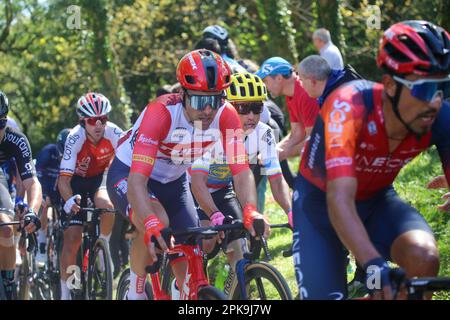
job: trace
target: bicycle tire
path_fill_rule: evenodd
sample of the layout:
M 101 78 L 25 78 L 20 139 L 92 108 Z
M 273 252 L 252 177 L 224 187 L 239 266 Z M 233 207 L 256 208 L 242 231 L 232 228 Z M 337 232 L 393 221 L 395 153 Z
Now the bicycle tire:
M 253 296 L 249 292 L 249 285 L 251 281 L 259 279 L 264 279 L 270 282 L 277 292 L 278 296 L 276 299 L 285 300 L 292 300 L 292 294 L 290 289 L 285 279 L 277 269 L 271 265 L 262 261 L 258 262 L 252 263 L 246 266 L 245 271 L 246 288 L 248 297 Z M 238 282 L 237 284 L 232 290 L 229 295 L 232 300 L 242 300 L 241 290 Z M 268 296 L 262 297 L 260 295 L 259 299 L 266 300 Z M 263 283 L 259 283 L 257 285 L 259 286 Z
M 220 290 L 210 285 L 206 285 L 208 286 L 202 286 L 198 291 L 198 300 L 227 300 L 227 296 Z
M 61 277 L 60 270 L 60 257 L 62 249 L 63 235 L 61 230 L 57 230 L 57 234 L 53 234 L 50 236 L 50 240 L 47 247 L 47 259 L 49 267 L 48 270 L 49 274 L 50 290 L 52 291 L 53 299 L 56 300 L 61 300 L 61 286 L 60 281 Z
M 89 300 L 97 300 L 97 297 L 99 297 L 103 300 L 112 300 L 113 292 L 113 279 L 111 261 L 109 247 L 108 243 L 103 239 L 97 239 L 94 248 L 92 255 L 89 260 L 88 274 L 87 289 L 87 296 Z M 98 270 L 100 269 L 97 263 L 97 257 L 100 263 L 102 263 L 104 271 Z M 93 294 L 97 289 L 101 289 L 101 296 L 98 295 L 98 293 Z M 104 273 L 104 277 L 102 278 L 99 277 L 99 272 Z M 102 256 L 99 252 L 103 252 Z
M 116 300 L 128 300 L 127 296 L 128 294 L 130 283 L 130 268 L 126 268 L 122 273 L 119 279 L 116 295 Z M 150 282 L 146 282 L 145 287 L 145 291 L 149 300 L 153 300 L 153 294 Z
M 32 270 L 31 271 L 30 260 L 31 254 L 27 251 L 24 256 L 22 258 L 22 263 L 19 269 L 18 286 L 18 299 L 21 300 L 29 300 L 30 296 L 30 284 L 28 280 Z

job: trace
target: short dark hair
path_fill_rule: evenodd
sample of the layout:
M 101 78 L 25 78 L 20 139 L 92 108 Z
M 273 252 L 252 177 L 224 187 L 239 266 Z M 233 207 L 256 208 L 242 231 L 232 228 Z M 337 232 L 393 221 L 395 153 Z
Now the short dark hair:
M 216 39 L 212 38 L 202 38 L 196 43 L 195 48 L 196 49 L 206 49 L 214 52 L 220 55 L 222 54 L 221 49 L 221 48 L 218 41 Z

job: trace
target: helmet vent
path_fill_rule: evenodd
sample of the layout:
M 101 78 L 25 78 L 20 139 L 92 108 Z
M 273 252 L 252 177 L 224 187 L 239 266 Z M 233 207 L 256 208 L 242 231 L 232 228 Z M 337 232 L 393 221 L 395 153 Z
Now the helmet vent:
M 237 90 L 236 92 L 236 88 L 234 84 L 233 83 L 230 87 L 230 89 L 229 89 L 232 96 L 236 96 Z
M 253 83 L 249 83 L 249 96 L 252 97 L 255 95 L 254 83 L 253 85 Z
M 409 58 L 404 54 L 396 48 L 390 43 L 387 43 L 384 48 L 388 54 L 390 56 L 398 62 L 402 63 L 409 62 L 412 60 Z
M 195 84 L 195 79 L 194 77 L 190 75 L 186 75 L 185 78 L 186 81 L 190 84 Z
M 419 46 L 407 36 L 400 36 L 399 39 L 402 43 L 406 46 L 417 56 L 422 60 L 427 61 L 430 59 L 427 56 Z M 427 42 L 425 38 L 424 40 L 426 42 Z
M 211 66 L 208 66 L 206 72 L 208 87 L 210 89 L 214 89 L 216 86 L 216 68 Z

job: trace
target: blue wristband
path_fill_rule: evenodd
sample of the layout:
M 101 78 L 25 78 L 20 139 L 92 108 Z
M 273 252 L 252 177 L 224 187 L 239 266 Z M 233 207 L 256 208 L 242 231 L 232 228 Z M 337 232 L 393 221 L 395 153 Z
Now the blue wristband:
M 17 205 L 19 203 L 23 203 L 24 201 L 24 199 L 22 197 L 18 196 L 16 196 L 15 201 L 15 205 Z

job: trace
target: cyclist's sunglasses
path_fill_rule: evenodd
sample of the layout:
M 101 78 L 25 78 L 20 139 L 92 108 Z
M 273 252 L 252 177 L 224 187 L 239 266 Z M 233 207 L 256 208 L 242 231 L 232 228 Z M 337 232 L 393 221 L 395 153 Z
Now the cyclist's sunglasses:
M 99 117 L 95 117 L 87 118 L 85 119 L 86 123 L 92 126 L 95 126 L 97 123 L 97 121 L 100 121 L 102 125 L 105 125 L 108 120 L 108 117 L 106 116 L 101 116 Z
M 0 121 L 0 130 L 4 129 L 7 125 L 7 117 L 3 118 L 1 118 Z
M 224 101 L 224 94 L 222 93 L 218 95 L 191 95 L 187 93 L 187 90 L 185 93 L 191 107 L 197 111 L 201 111 L 205 110 L 208 105 L 212 108 L 210 109 L 216 110 L 220 108 Z
M 261 114 L 263 109 L 263 103 L 261 102 L 250 102 L 248 103 L 233 103 L 233 105 L 239 114 L 246 115 L 252 112 L 255 114 Z
M 409 81 L 393 75 L 394 80 L 404 85 L 411 90 L 411 95 L 418 99 L 423 101 L 430 102 L 434 99 L 440 94 L 442 99 L 447 99 L 450 95 L 450 75 L 445 78 L 439 79 L 423 79 L 415 81 Z

